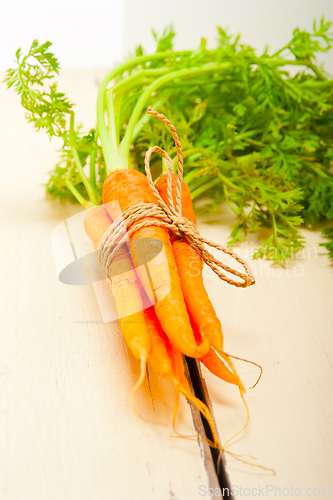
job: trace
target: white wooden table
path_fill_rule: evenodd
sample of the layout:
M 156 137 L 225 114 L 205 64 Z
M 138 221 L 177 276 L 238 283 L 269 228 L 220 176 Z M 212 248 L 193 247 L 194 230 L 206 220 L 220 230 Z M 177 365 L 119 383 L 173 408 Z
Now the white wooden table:
M 192 500 L 209 497 L 212 491 L 197 441 L 174 438 L 171 423 L 174 398 L 173 388 L 151 374 L 149 385 L 145 383 L 138 396 L 138 406 L 147 421 L 137 418 L 129 404 L 129 393 L 139 369 L 128 353 L 116 323 L 103 324 L 92 287 L 66 286 L 58 281 L 53 262 L 50 235 L 55 226 L 82 208 L 46 199 L 43 184 L 57 159 L 58 142 L 50 143 L 43 133 L 36 134 L 26 122 L 18 97 L 0 84 L 1 248 L 0 455 L 0 500 Z M 258 463 L 275 469 L 276 476 L 241 463 L 227 455 L 227 469 L 237 497 L 273 496 L 280 496 L 311 494 L 306 488 L 333 488 L 332 474 L 333 444 L 332 422 L 333 308 L 333 269 L 324 250 L 316 244 L 321 240 L 319 233 L 302 231 L 307 240 L 306 252 L 283 269 L 262 261 L 250 261 L 258 282 L 248 290 L 235 289 L 205 271 L 206 284 L 223 326 L 226 350 L 238 356 L 254 360 L 264 367 L 261 383 L 247 395 L 252 420 L 247 432 L 229 449 L 246 460 L 255 456 Z M 215 378 L 203 368 L 222 442 L 234 434 L 244 423 L 245 413 L 236 389 Z M 98 83 L 105 71 L 63 72 L 60 86 L 78 104 L 76 112 L 87 128 L 95 126 L 95 103 Z M 223 208 L 208 218 L 199 217 L 199 228 L 203 235 L 224 244 L 233 217 Z M 189 405 L 183 400 L 178 421 L 178 431 L 191 436 L 194 431 Z M 238 361 L 237 365 L 245 383 L 250 387 L 257 375 L 257 369 Z M 238 251 L 249 260 L 256 236 Z

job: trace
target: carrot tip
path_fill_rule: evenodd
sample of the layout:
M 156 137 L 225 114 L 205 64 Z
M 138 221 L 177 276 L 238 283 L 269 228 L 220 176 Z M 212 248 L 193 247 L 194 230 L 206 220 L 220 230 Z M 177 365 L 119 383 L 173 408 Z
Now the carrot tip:
M 249 424 L 250 420 L 250 413 L 249 408 L 244 396 L 244 391 L 243 393 L 239 387 L 241 398 L 246 409 L 246 412 L 247 416 L 246 421 L 244 425 L 241 429 L 225 442 L 224 447 L 225 451 L 227 447 L 237 436 L 238 436 L 246 430 Z
M 178 434 L 178 432 L 176 430 L 176 420 L 179 408 L 180 400 L 180 391 L 178 387 L 176 387 L 175 398 L 175 403 L 173 417 L 172 426 L 173 424 L 173 429 L 176 434 Z
M 135 400 L 135 394 L 142 384 L 144 380 L 146 372 L 147 357 L 146 354 L 141 357 L 140 364 L 140 374 L 138 379 L 136 383 L 131 392 L 130 397 L 131 405 L 135 413 L 141 418 L 143 418 L 137 408 Z

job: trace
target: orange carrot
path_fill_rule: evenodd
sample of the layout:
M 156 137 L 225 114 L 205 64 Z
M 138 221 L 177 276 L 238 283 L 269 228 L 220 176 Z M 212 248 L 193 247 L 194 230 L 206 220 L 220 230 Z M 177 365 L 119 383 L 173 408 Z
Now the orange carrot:
M 229 383 L 239 386 L 239 378 L 231 371 L 217 354 L 212 346 L 207 354 L 200 358 L 200 361 L 205 365 L 208 370 L 219 378 Z
M 177 266 L 185 301 L 188 311 L 195 338 L 199 343 L 202 336 L 206 336 L 209 340 L 212 346 L 209 352 L 199 358 L 210 371 L 226 382 L 232 383 L 238 386 L 242 397 L 245 391 L 244 387 L 238 375 L 230 358 L 223 350 L 223 336 L 221 323 L 217 316 L 204 285 L 202 275 L 202 262 L 200 257 L 197 253 L 186 240 L 181 240 L 174 235 L 172 239 L 172 247 Z M 196 222 L 192 201 L 189 189 L 186 183 L 182 180 L 181 189 L 182 215 L 195 224 Z M 169 206 L 167 190 L 167 175 L 163 174 L 158 180 L 155 185 L 164 202 Z M 177 175 L 172 173 L 172 193 L 174 205 L 176 204 Z M 228 365 L 231 371 L 228 368 L 212 348 L 213 347 Z
M 151 341 L 151 351 L 148 360 L 155 374 L 170 381 L 175 384 L 176 390 L 176 402 L 173 420 L 173 424 L 175 428 L 175 421 L 179 403 L 179 393 L 181 393 L 203 414 L 210 425 L 214 441 L 213 445 L 220 449 L 222 449 L 209 408 L 201 401 L 196 397 L 192 393 L 185 375 L 182 355 L 179 349 L 172 345 L 163 331 L 153 308 L 149 308 L 145 310 L 146 321 Z
M 191 320 L 200 333 L 201 337 L 207 337 L 214 348 L 218 351 L 223 351 L 223 337 L 221 324 L 212 305 L 204 285 L 202 275 L 202 264 L 200 256 L 190 245 L 186 240 L 180 240 L 173 237 L 172 247 L 176 262 L 183 292 L 185 301 Z M 186 183 L 182 180 L 182 215 L 193 223 L 196 223 L 190 192 Z M 167 174 L 160 177 L 156 184 L 156 186 L 164 202 L 168 204 L 167 185 Z M 174 203 L 176 205 L 176 197 L 177 175 L 173 173 L 172 178 L 172 191 Z
M 109 276 L 119 318 L 119 322 L 122 334 L 128 346 L 133 353 L 135 357 L 141 360 L 141 369 L 140 376 L 132 392 L 132 402 L 134 407 L 133 399 L 133 395 L 144 379 L 146 362 L 150 352 L 150 337 L 147 329 L 142 305 L 142 301 L 135 272 L 129 253 L 124 244 L 116 253 L 109 269 Z M 112 222 L 104 207 L 96 207 L 89 211 L 86 215 L 84 222 L 85 231 L 91 240 L 96 250 L 103 235 Z M 140 311 L 133 314 L 128 314 L 129 307 L 132 309 Z
M 148 360 L 154 371 L 157 375 L 170 380 L 170 375 L 173 382 L 173 371 L 171 359 L 172 355 L 172 348 L 170 342 L 164 333 L 158 320 L 154 308 L 150 307 L 144 311 L 146 323 L 151 342 L 151 351 Z
M 163 244 L 163 256 L 161 251 L 157 258 L 151 261 L 149 269 L 154 285 L 157 300 L 154 309 L 164 331 L 174 345 L 178 347 L 183 353 L 189 356 L 198 358 L 207 353 L 210 346 L 208 339 L 203 335 L 201 344 L 197 346 L 192 330 L 184 299 L 176 264 L 167 230 L 161 227 L 147 226 L 136 231 L 131 237 L 132 248 L 135 262 L 137 264 L 134 241 L 139 238 L 148 244 L 157 240 Z M 104 182 L 103 189 L 103 202 L 108 210 L 108 203 L 117 201 L 122 212 L 139 203 L 158 203 L 149 186 L 146 176 L 136 171 L 118 170 L 111 173 Z M 143 285 L 147 294 L 151 296 L 151 290 L 147 289 L 147 283 L 143 281 Z M 151 217 L 145 217 L 144 221 L 155 220 Z
M 194 213 L 191 195 L 190 191 L 186 182 L 182 179 L 181 188 L 182 214 L 186 218 L 196 225 L 196 218 Z M 157 181 L 155 185 L 165 203 L 169 206 L 168 200 L 167 189 L 167 174 L 163 174 Z M 176 201 L 177 181 L 178 177 L 174 172 L 172 175 L 172 183 L 171 185 L 174 204 L 176 207 Z

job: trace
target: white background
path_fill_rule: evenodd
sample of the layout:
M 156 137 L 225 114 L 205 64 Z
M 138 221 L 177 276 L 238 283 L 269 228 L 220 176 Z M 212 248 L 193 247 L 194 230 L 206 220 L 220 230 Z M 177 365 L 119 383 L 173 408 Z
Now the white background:
M 19 47 L 28 48 L 34 38 L 44 41 L 49 40 L 53 42 L 54 50 L 63 68 L 67 69 L 94 68 L 107 68 L 118 62 L 136 46 L 141 43 L 150 51 L 154 46 L 150 28 L 160 31 L 172 22 L 177 32 L 176 48 L 191 48 L 197 45 L 201 37 L 206 37 L 212 46 L 216 36 L 216 25 L 228 27 L 231 33 L 242 33 L 242 40 L 261 51 L 268 42 L 273 51 L 284 44 L 290 39 L 293 30 L 297 25 L 302 29 L 311 29 L 313 20 L 325 15 L 326 20 L 333 20 L 333 0 L 125 0 L 58 0 L 54 2 L 39 0 L 17 0 L 2 2 L 0 9 L 0 72 L 11 66 L 14 54 Z M 333 73 L 333 56 L 325 53 L 321 58 L 325 63 L 326 69 Z

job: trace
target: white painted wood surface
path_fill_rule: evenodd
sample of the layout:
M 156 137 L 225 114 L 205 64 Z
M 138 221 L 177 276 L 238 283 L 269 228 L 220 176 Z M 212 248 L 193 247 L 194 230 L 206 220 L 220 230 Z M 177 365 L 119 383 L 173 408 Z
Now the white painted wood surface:
M 45 199 L 43 183 L 57 159 L 55 150 L 60 144 L 50 143 L 43 133 L 36 134 L 26 122 L 18 97 L 0 84 L 1 248 L 0 453 L 0 500 L 107 500 L 111 499 L 160 500 L 189 500 L 208 497 L 208 480 L 198 445 L 195 441 L 172 438 L 171 420 L 174 394 L 172 387 L 150 375 L 151 398 L 147 382 L 138 396 L 138 406 L 144 416 L 155 423 L 141 420 L 133 413 L 128 396 L 139 368 L 127 351 L 116 323 L 102 324 L 92 287 L 66 286 L 57 280 L 52 254 L 50 236 L 55 226 L 82 208 Z M 227 469 L 238 496 L 254 497 L 258 491 L 250 489 L 261 487 L 266 496 L 275 496 L 274 488 L 288 488 L 289 495 L 299 487 L 305 495 L 307 488 L 332 488 L 332 455 L 333 271 L 324 249 L 317 246 L 319 233 L 304 231 L 308 243 L 306 253 L 283 269 L 262 261 L 251 262 L 258 282 L 252 289 L 237 289 L 223 283 L 209 273 L 205 274 L 206 283 L 223 325 L 226 350 L 233 354 L 253 360 L 263 365 L 264 375 L 259 385 L 247 394 L 252 419 L 249 428 L 230 449 L 247 460 L 249 455 L 256 457 L 259 464 L 276 469 L 276 475 L 242 464 L 227 455 Z M 222 440 L 228 439 L 241 427 L 245 419 L 245 413 L 236 390 L 215 378 L 203 369 Z M 62 74 L 61 86 L 77 104 L 77 114 L 87 128 L 94 126 L 97 86 L 105 71 L 73 71 Z M 222 209 L 208 218 L 199 217 L 199 228 L 205 237 L 225 243 L 232 219 L 229 213 Z M 183 401 L 177 429 L 185 434 L 194 434 L 190 408 Z M 258 372 L 250 365 L 236 362 L 246 384 L 251 386 Z M 251 249 L 248 245 L 239 250 L 242 255 L 250 259 Z

